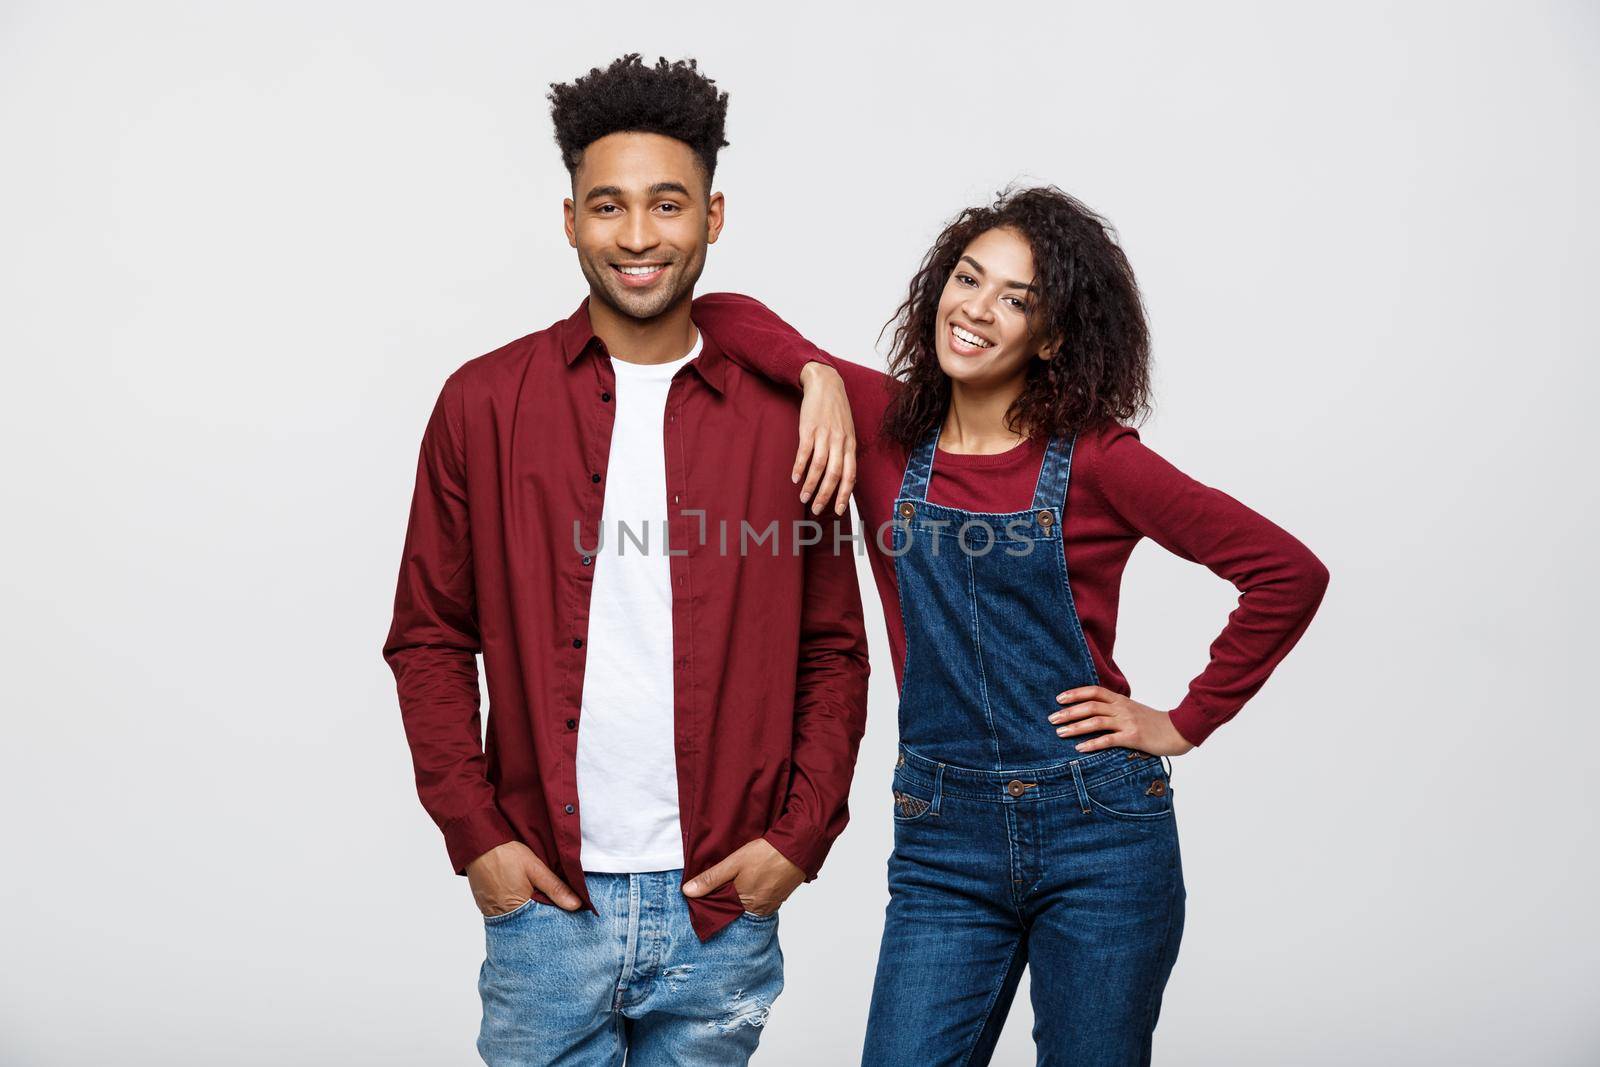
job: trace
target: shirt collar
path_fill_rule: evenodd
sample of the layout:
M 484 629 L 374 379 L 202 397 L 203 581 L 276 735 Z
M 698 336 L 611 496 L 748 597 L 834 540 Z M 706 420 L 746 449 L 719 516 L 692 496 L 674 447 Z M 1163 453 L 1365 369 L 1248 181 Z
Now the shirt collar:
M 564 360 L 570 366 L 581 356 L 603 346 L 603 342 L 594 334 L 588 308 L 591 297 L 586 296 L 572 315 L 560 324 L 559 332 Z M 707 384 L 720 394 L 725 391 L 726 358 L 710 336 L 696 322 L 702 341 L 701 354 L 689 364 Z

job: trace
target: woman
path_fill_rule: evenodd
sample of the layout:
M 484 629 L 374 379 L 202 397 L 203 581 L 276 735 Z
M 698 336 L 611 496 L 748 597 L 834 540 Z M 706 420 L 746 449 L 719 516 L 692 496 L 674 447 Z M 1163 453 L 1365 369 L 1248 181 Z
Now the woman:
M 756 302 L 724 293 L 696 300 L 695 321 L 739 363 L 777 380 L 805 386 L 802 446 L 795 467 L 815 511 L 855 493 L 885 611 L 900 689 L 900 751 L 893 778 L 895 845 L 889 864 L 890 896 L 862 1063 L 872 1067 L 988 1063 L 1023 967 L 1030 966 L 1040 1064 L 1149 1064 L 1152 1035 L 1183 927 L 1185 897 L 1168 764 L 1234 716 L 1303 633 L 1323 594 L 1328 572 L 1301 542 L 1239 502 L 1186 476 L 1143 445 L 1127 421 L 1147 409 L 1150 341 L 1132 268 L 1099 217 L 1056 188 L 1025 188 L 958 215 L 930 249 L 899 312 L 889 376 L 822 354 L 768 311 L 763 327 L 741 326 L 727 310 Z M 1186 698 L 1168 713 L 1136 702 L 1112 659 L 1120 577 L 1132 547 L 1145 536 L 1233 581 L 1242 595 Z

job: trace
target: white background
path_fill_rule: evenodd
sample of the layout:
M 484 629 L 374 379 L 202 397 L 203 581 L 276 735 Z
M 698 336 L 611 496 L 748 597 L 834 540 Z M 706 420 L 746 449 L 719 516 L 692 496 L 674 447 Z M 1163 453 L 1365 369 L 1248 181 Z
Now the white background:
M 626 51 L 694 57 L 733 95 L 719 177 L 729 221 L 700 287 L 755 293 L 832 351 L 865 361 L 924 249 L 948 215 L 1016 178 L 1059 183 L 1117 223 L 1148 297 L 1158 356 L 1159 407 L 1143 438 L 1183 470 L 1238 497 L 1301 537 L 1332 569 L 1329 596 L 1303 642 L 1243 714 L 1174 767 L 1189 900 L 1188 925 L 1155 1040 L 1159 1064 L 1582 1064 L 1600 1059 L 1595 862 L 1595 447 L 1597 95 L 1600 18 L 1592 4 L 920 4 L 898 6 L 633 5 L 5 4 L 0 10 L 0 179 L 4 724 L 0 761 L 6 871 L 0 882 L 0 1060 L 8 1064 L 472 1064 L 482 923 L 414 794 L 390 673 L 381 661 L 418 440 L 440 382 L 458 364 L 567 315 L 586 290 L 559 226 L 567 179 L 552 142 L 544 91 Z M 859 1052 L 885 894 L 895 696 L 880 612 L 868 582 L 874 698 L 848 833 L 782 915 L 789 977 L 756 1063 L 852 1065 Z M 1232 587 L 1144 542 L 1128 572 L 1118 656 L 1144 703 L 1175 705 L 1234 601 Z M 1024 987 L 996 1062 L 1032 1063 Z

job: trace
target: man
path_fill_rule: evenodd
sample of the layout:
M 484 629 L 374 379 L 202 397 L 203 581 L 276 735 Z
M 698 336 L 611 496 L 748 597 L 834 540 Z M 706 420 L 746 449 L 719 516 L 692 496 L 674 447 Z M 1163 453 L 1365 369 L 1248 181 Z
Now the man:
M 847 818 L 846 797 L 865 720 L 867 661 L 848 514 L 812 521 L 790 480 L 798 413 L 792 396 L 731 364 L 691 320 L 693 289 L 724 221 L 723 195 L 710 192 L 728 99 L 688 61 L 646 67 L 633 54 L 551 91 L 556 137 L 573 180 L 564 223 L 590 292 L 570 318 L 465 364 L 447 379 L 425 433 L 386 658 L 395 673 L 421 801 L 442 830 L 454 870 L 467 876 L 487 927 L 479 1050 L 488 1064 L 746 1064 L 782 982 L 776 909 L 802 881 L 813 879 Z M 476 653 L 483 652 L 490 702 L 486 743 L 480 743 Z

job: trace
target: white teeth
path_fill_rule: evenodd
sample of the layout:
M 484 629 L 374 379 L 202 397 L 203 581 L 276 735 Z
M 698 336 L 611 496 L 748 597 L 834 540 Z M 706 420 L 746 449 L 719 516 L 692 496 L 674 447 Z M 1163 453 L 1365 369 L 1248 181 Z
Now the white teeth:
M 635 275 L 644 275 L 654 273 L 662 269 L 661 265 L 636 267 L 637 266 L 622 266 L 617 268 L 624 274 Z
M 992 343 L 985 340 L 965 330 L 958 326 L 952 325 L 952 331 L 957 338 L 972 346 L 983 348 L 991 347 Z

